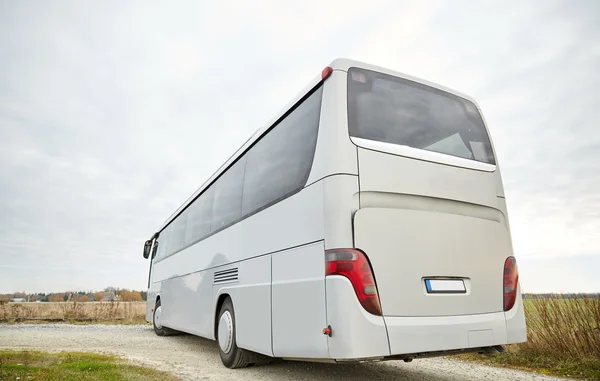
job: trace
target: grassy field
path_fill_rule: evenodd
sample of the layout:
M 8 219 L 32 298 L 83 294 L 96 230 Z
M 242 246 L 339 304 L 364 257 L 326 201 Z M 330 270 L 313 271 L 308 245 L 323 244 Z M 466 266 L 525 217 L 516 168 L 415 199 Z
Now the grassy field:
M 600 299 L 576 299 L 546 298 L 524 300 L 528 332 L 528 343 L 508 346 L 506 353 L 488 356 L 474 355 L 464 355 L 459 358 L 491 364 L 536 371 L 540 373 L 591 380 L 600 380 Z
M 77 380 L 87 381 L 100 380 L 134 380 L 145 381 L 158 380 L 173 381 L 178 379 L 173 376 L 150 369 L 128 364 L 116 357 L 82 353 L 61 353 L 51 354 L 38 352 L 20 351 L 0 351 L 0 380 L 33 380 L 44 381 Z
M 0 322 L 52 322 L 56 321 L 75 322 L 108 322 L 126 324 L 141 324 L 145 323 L 145 314 L 146 302 L 87 302 L 83 303 L 75 302 L 68 303 L 10 303 L 0 305 Z

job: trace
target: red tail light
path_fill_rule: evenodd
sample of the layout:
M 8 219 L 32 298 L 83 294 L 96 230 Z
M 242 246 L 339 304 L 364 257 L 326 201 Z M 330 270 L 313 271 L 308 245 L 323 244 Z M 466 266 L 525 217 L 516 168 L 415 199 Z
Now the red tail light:
M 332 74 L 333 70 L 330 66 L 326 67 L 322 70 L 322 80 L 324 80 L 326 79 Z
M 518 275 L 518 270 L 516 260 L 515 258 L 511 256 L 506 259 L 504 266 L 503 288 L 504 290 L 504 311 L 508 311 L 513 308 L 516 300 L 517 295 Z
M 372 314 L 380 316 L 382 315 L 378 294 L 372 270 L 364 253 L 358 250 L 350 249 L 333 249 L 325 251 L 326 261 L 326 275 L 340 275 L 349 279 L 361 304 L 365 310 Z

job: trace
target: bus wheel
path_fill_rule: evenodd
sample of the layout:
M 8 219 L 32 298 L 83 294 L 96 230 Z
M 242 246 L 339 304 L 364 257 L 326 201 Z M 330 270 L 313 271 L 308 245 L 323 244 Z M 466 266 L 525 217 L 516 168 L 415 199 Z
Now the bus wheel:
M 221 360 L 226 367 L 232 369 L 245 367 L 249 365 L 261 365 L 268 364 L 272 358 L 237 347 L 235 332 L 236 334 L 235 316 L 233 306 L 231 299 L 228 296 L 223 303 L 220 310 L 217 331 L 217 338 Z
M 161 301 L 162 300 L 158 299 L 155 306 L 153 316 L 153 327 L 156 335 L 161 336 L 166 336 L 173 335 L 174 331 L 162 325 L 162 312 Z

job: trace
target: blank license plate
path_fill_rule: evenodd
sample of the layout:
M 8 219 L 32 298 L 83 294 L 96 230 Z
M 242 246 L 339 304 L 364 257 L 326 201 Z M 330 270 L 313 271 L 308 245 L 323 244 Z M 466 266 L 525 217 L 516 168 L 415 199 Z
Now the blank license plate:
M 426 288 L 428 293 L 466 293 L 466 289 L 463 280 L 449 279 L 426 279 L 425 282 Z

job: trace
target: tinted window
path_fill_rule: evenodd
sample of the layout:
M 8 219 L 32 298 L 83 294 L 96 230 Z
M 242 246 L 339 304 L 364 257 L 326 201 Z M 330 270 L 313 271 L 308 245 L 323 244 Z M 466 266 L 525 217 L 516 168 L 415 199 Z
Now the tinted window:
M 243 208 L 243 215 L 246 215 L 264 207 L 302 188 L 306 182 L 309 174 L 313 159 L 316 143 L 322 95 L 322 87 L 317 90 L 251 148 L 248 153 L 244 183 Z
M 210 229 L 213 204 L 213 189 L 212 187 L 207 190 L 188 207 L 188 218 L 185 238 L 186 246 L 205 237 L 210 234 Z
M 306 182 L 310 172 L 316 144 L 323 88 L 319 88 L 260 140 L 216 181 L 179 216 L 160 233 L 156 259 L 161 259 L 198 241 L 217 231 L 233 224 L 244 216 L 269 205 L 301 189 Z
M 156 258 L 157 260 L 165 257 L 169 254 L 168 249 L 169 243 L 169 239 L 170 225 L 162 231 L 159 236 L 158 241 L 159 245 L 158 246 Z
M 171 225 L 171 233 L 169 239 L 169 252 L 173 252 L 182 249 L 185 245 L 185 230 L 186 232 L 187 217 L 188 213 L 186 209 Z
M 214 196 L 211 224 L 211 232 L 217 231 L 231 224 L 241 218 L 242 187 L 243 181 L 245 162 L 245 157 L 243 157 L 231 167 L 210 187 L 214 189 Z
M 351 68 L 348 73 L 348 113 L 349 131 L 351 136 L 437 152 L 492 164 L 495 164 L 490 141 L 477 107 L 470 101 L 452 94 L 412 81 L 366 70 Z

